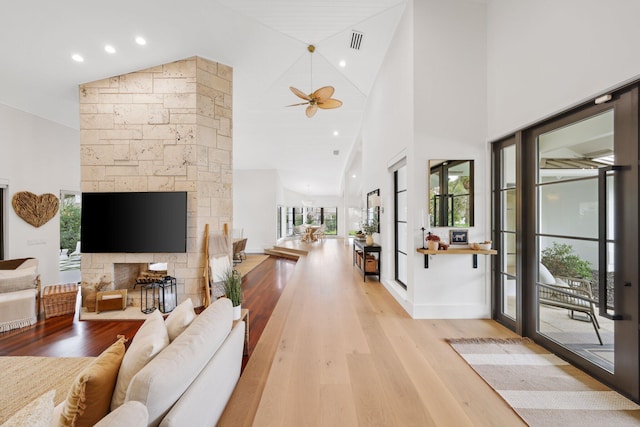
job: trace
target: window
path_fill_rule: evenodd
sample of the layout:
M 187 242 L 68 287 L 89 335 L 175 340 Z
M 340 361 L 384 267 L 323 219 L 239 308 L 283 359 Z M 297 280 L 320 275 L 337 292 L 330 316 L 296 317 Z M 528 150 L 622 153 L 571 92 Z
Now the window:
M 280 210 L 282 217 L 278 219 L 278 223 L 284 225 L 284 229 L 279 236 L 284 237 L 291 237 L 294 233 L 294 227 L 300 225 L 309 224 L 320 225 L 325 224 L 326 228 L 325 235 L 337 235 L 337 228 L 338 222 L 337 207 L 287 207 L 281 206 Z
M 61 191 L 60 196 L 60 243 L 59 266 L 63 283 L 67 283 L 80 281 L 80 265 L 81 261 L 80 240 L 81 195 L 75 192 Z
M 401 165 L 393 172 L 394 188 L 394 207 L 395 245 L 394 249 L 395 255 L 395 280 L 405 289 L 407 289 L 408 277 L 408 263 L 407 259 L 409 251 L 409 234 L 407 224 L 408 198 L 407 173 L 407 168 L 404 160 Z

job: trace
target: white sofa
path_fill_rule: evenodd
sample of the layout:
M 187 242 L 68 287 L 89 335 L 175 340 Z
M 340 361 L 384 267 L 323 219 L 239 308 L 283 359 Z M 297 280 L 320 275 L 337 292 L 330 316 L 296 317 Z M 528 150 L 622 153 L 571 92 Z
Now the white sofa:
M 10 260 L 0 261 L 0 332 L 5 332 L 14 329 L 34 325 L 37 321 L 39 306 L 39 289 L 38 260 L 33 258 L 23 258 Z
M 245 324 L 241 321 L 233 325 L 233 309 L 230 300 L 223 298 L 217 300 L 200 314 L 165 348 L 158 353 L 132 377 L 127 389 L 123 405 L 118 407 L 97 423 L 97 427 L 172 426 L 214 426 L 221 415 L 239 379 L 243 353 Z M 65 401 L 55 409 L 53 425 L 59 425 Z

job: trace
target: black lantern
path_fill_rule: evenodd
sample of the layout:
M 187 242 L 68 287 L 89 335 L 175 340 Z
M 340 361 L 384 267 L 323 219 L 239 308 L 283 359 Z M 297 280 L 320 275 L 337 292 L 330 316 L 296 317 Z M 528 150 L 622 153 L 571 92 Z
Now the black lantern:
M 158 287 L 157 283 L 149 283 L 145 284 L 142 284 L 140 289 L 141 311 L 146 314 L 153 312 L 156 309 L 155 302 L 157 298 L 156 294 Z
M 159 310 L 163 313 L 169 313 L 176 307 L 177 303 L 177 296 L 176 279 L 170 276 L 166 276 L 163 280 L 157 282 L 156 284 L 158 288 L 158 306 Z

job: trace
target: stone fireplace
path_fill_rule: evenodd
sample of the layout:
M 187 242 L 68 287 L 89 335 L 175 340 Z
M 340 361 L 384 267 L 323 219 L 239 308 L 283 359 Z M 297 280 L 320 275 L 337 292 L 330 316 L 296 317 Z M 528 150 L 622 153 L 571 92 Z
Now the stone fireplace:
M 131 280 L 131 276 L 143 265 L 160 262 L 167 263 L 167 274 L 176 278 L 179 302 L 190 297 L 196 306 L 202 304 L 204 284 L 204 230 L 207 223 L 212 231 L 220 231 L 225 223 L 232 227 L 232 71 L 230 67 L 196 57 L 86 84 L 80 86 L 81 187 L 83 192 L 187 191 L 187 253 L 99 253 L 83 254 L 81 268 L 83 286 L 107 280 L 112 290 Z

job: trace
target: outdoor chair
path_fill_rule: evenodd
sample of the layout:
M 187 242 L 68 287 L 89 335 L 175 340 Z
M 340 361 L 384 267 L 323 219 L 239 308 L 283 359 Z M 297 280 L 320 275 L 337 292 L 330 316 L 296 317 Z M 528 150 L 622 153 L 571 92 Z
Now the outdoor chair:
M 539 295 L 539 303 L 547 306 L 567 309 L 570 313 L 571 318 L 574 318 L 574 312 L 579 312 L 585 314 L 593 326 L 600 344 L 603 345 L 599 330 L 600 327 L 597 318 L 595 308 L 595 301 L 591 292 L 589 282 L 581 279 L 564 277 L 557 277 L 559 284 L 554 285 L 538 283 Z

